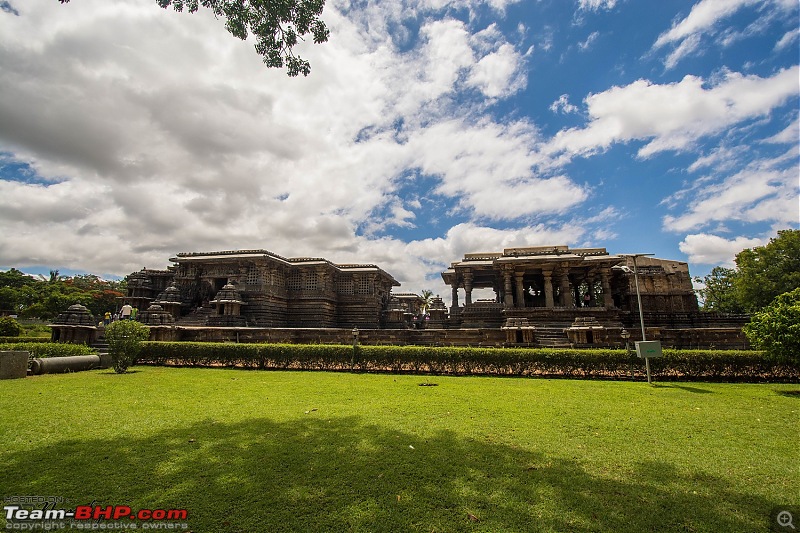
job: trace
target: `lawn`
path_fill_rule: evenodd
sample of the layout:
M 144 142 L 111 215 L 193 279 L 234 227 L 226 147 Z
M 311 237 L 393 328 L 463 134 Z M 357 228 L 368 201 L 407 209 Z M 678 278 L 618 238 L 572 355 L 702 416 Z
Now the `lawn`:
M 798 487 L 800 386 L 788 384 L 646 383 L 634 382 L 454 377 L 139 367 L 126 376 L 100 371 L 0 381 L 0 496 L 38 495 L 63 496 L 71 506 L 92 503 L 140 508 L 186 508 L 192 532 L 343 531 L 764 531 L 774 507 L 800 502 Z

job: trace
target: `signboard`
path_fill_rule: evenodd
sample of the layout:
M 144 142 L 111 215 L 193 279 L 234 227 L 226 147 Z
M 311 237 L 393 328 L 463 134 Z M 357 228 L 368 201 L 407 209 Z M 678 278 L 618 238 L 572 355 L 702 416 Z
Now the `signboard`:
M 662 356 L 662 349 L 660 341 L 636 341 L 635 343 L 637 356 L 641 358 L 654 358 Z

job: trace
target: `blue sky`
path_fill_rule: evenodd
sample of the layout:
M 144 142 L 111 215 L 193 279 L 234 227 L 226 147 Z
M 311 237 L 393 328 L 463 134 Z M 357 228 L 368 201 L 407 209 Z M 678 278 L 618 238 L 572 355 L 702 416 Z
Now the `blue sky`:
M 612 253 L 650 252 L 664 258 L 688 261 L 692 274 L 703 275 L 718 264 L 730 265 L 737 251 L 766 243 L 779 230 L 800 224 L 799 162 L 800 17 L 796 0 L 707 0 L 656 2 L 640 0 L 407 0 L 391 2 L 328 0 L 323 17 L 332 31 L 328 44 L 303 44 L 301 54 L 312 62 L 311 76 L 297 79 L 264 68 L 249 42 L 236 41 L 210 13 L 181 14 L 159 9 L 153 0 L 81 0 L 62 6 L 50 0 L 6 0 L 0 10 L 0 268 L 124 275 L 141 267 L 164 268 L 176 252 L 264 248 L 285 256 L 322 256 L 337 262 L 373 262 L 403 282 L 401 290 L 447 292 L 438 273 L 465 254 L 528 245 L 604 246 Z

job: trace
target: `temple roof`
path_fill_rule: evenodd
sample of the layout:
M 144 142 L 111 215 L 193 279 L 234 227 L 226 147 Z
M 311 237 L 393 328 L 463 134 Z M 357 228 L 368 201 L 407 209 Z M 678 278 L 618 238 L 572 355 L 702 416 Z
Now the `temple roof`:
M 175 263 L 194 262 L 221 262 L 233 260 L 251 260 L 265 258 L 277 261 L 287 266 L 301 266 L 328 265 L 343 272 L 370 272 L 379 274 L 388 279 L 393 286 L 400 286 L 399 282 L 391 275 L 374 264 L 336 264 L 324 258 L 311 258 L 307 257 L 287 258 L 263 249 L 255 250 L 222 251 L 214 252 L 197 252 L 179 253 L 169 260 Z

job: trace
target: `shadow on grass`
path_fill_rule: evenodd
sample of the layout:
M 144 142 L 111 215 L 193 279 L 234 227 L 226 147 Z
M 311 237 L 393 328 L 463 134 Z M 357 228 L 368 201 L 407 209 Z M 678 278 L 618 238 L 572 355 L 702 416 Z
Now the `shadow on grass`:
M 696 387 L 687 386 L 675 384 L 655 384 L 652 386 L 659 388 L 673 388 L 683 390 L 687 392 L 701 394 L 713 394 L 713 391 Z
M 281 424 L 264 418 L 233 424 L 210 421 L 142 437 L 70 440 L 5 455 L 0 468 L 3 495 L 54 495 L 66 497 L 71 504 L 128 505 L 134 508 L 188 508 L 190 529 L 196 532 L 255 531 L 734 531 L 763 529 L 770 509 L 778 504 L 752 495 L 716 476 L 678 471 L 672 465 L 654 460 L 634 463 L 633 471 L 625 477 L 610 472 L 602 476 L 590 473 L 576 460 L 560 459 L 506 445 L 468 439 L 444 431 L 428 439 L 363 423 L 356 417 L 323 419 L 313 415 Z
M 780 395 L 783 396 L 800 399 L 800 389 L 796 390 L 776 390 L 775 392 Z

